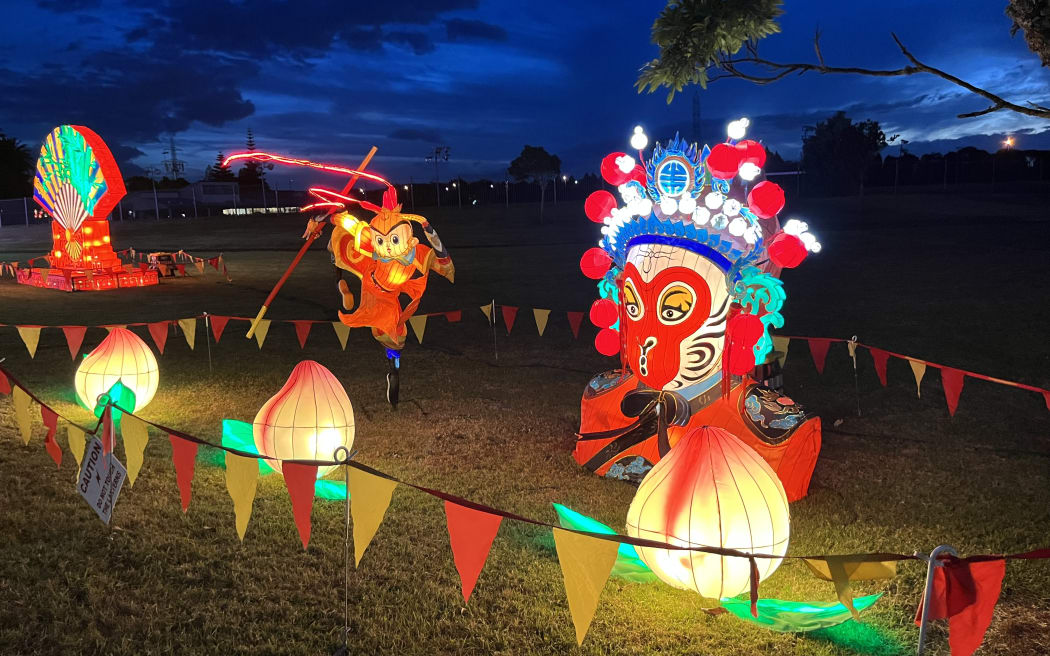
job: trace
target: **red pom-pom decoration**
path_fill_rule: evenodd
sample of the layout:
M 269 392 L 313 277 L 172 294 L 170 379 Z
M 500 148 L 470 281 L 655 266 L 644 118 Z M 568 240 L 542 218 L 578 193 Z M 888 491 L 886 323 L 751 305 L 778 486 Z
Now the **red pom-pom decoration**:
M 763 181 L 753 187 L 748 195 L 748 206 L 752 213 L 760 218 L 767 219 L 776 216 L 783 208 L 785 204 L 785 197 L 783 189 L 773 182 Z
M 586 277 L 595 280 L 600 280 L 610 268 L 612 264 L 612 259 L 602 248 L 592 247 L 585 252 L 582 257 L 580 263 L 581 270 Z
M 605 218 L 609 217 L 613 209 L 617 208 L 617 202 L 614 196 L 610 192 L 603 190 L 598 190 L 589 195 L 585 201 L 585 215 L 592 221 L 596 223 L 603 223 Z
M 604 328 L 599 332 L 595 338 L 595 346 L 599 353 L 606 356 L 614 356 L 620 351 L 620 337 L 619 332 L 610 328 Z
M 621 152 L 615 152 L 608 155 L 602 160 L 601 167 L 601 173 L 606 182 L 617 187 L 626 182 L 632 178 L 633 172 L 625 172 L 620 169 L 616 162 L 618 158 L 626 156 L 626 154 Z
M 808 254 L 807 250 L 801 239 L 794 235 L 780 232 L 772 239 L 767 248 L 768 254 L 773 263 L 784 268 L 793 268 L 802 263 Z
M 751 163 L 760 168 L 764 167 L 766 160 L 766 152 L 762 145 L 755 141 L 751 140 L 742 140 L 736 144 L 736 149 L 744 154 L 740 163 Z
M 706 167 L 713 177 L 724 180 L 730 180 L 735 177 L 742 162 L 743 152 L 734 147 L 724 143 L 720 143 L 713 147 L 706 161 Z
M 757 316 L 749 314 L 737 314 L 730 319 L 727 326 L 726 356 L 729 373 L 738 376 L 746 374 L 756 367 L 754 347 L 761 338 L 764 331 L 762 323 Z
M 618 319 L 618 309 L 615 303 L 609 299 L 602 298 L 595 301 L 590 308 L 589 315 L 590 321 L 596 326 L 600 328 L 608 328 L 615 324 Z

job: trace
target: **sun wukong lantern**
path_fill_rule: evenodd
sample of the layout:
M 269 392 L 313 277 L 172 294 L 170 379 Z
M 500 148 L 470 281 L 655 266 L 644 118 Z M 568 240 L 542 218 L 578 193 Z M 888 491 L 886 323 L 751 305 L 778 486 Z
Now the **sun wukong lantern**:
M 114 327 L 100 344 L 83 359 L 75 374 L 75 387 L 78 399 L 87 408 L 94 408 L 99 396 L 108 392 L 113 385 L 119 381 L 135 394 L 135 412 L 139 411 L 151 401 L 158 389 L 159 375 L 157 360 L 145 342 L 131 331 L 120 327 Z
M 628 512 L 626 527 L 628 535 L 678 546 L 703 546 L 728 548 L 750 553 L 775 554 L 778 558 L 755 558 L 760 579 L 766 578 L 778 567 L 788 547 L 790 522 L 788 503 L 783 486 L 771 468 L 755 451 L 723 429 L 707 426 L 690 431 L 650 471 L 641 483 Z M 694 590 L 704 597 L 718 599 L 735 596 L 749 590 L 750 562 L 748 558 L 692 551 L 638 547 L 639 556 L 662 581 L 676 588 Z
M 283 387 L 261 407 L 253 422 L 253 436 L 258 453 L 280 459 L 267 463 L 281 473 L 281 460 L 333 460 L 336 449 L 341 446 L 352 448 L 355 434 L 355 425 L 352 405 L 343 387 L 328 369 L 316 362 L 307 360 L 297 364 Z M 335 466 L 318 467 L 318 479 L 336 467 Z

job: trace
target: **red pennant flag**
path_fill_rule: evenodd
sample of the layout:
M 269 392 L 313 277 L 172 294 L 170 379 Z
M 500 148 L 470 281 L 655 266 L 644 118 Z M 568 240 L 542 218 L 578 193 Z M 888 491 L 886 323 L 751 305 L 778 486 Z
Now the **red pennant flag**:
M 512 329 L 518 309 L 517 307 L 502 305 L 501 308 L 502 315 L 504 320 L 508 335 L 511 333 Z
M 7 377 L 3 372 L 0 372 L 0 394 L 9 395 L 11 394 L 11 387 L 10 382 Z
M 148 323 L 148 329 L 160 353 L 163 354 L 168 335 L 170 322 L 167 321 Z
M 86 332 L 86 326 L 62 326 L 62 330 L 65 336 L 71 356 L 74 360 L 78 353 Z
M 578 338 L 580 328 L 584 314 L 583 312 L 567 312 L 568 319 L 574 338 Z
M 971 656 L 980 645 L 991 621 L 995 605 L 999 597 L 1005 572 L 1005 560 L 975 561 L 954 559 L 935 569 L 933 590 L 930 601 L 928 620 L 949 619 L 949 644 L 951 656 Z M 920 601 L 915 620 L 916 625 L 920 625 L 923 605 Z
M 826 357 L 831 341 L 830 339 L 818 338 L 810 338 L 808 341 L 811 354 L 818 373 L 822 374 L 825 366 Z
M 176 473 L 177 484 L 179 489 L 182 508 L 184 513 L 188 511 L 191 498 L 191 489 L 195 466 L 195 461 L 198 449 L 197 443 L 169 434 L 169 439 L 172 446 L 172 458 Z
M 455 504 L 446 500 L 445 507 L 448 531 L 455 564 L 461 579 L 461 586 L 464 602 L 468 602 L 479 575 L 484 565 L 501 522 L 502 517 Z
M 446 312 L 445 315 L 446 320 L 450 323 L 455 323 L 461 321 L 462 314 L 461 310 Z
M 291 501 L 295 521 L 304 549 L 308 546 L 311 533 L 311 517 L 318 466 L 287 462 L 282 462 L 282 471 Z
M 40 409 L 42 420 L 47 432 L 45 440 L 45 449 L 55 463 L 56 467 L 60 468 L 62 459 L 62 452 L 55 437 L 57 429 L 57 425 L 58 415 L 52 409 L 45 405 L 41 404 Z
M 887 364 L 889 353 L 880 349 L 874 348 L 869 348 L 869 350 L 873 359 L 876 372 L 883 387 L 887 386 Z
M 219 269 L 219 258 L 217 257 L 213 257 L 208 260 L 209 264 L 216 270 L 218 271 Z
M 223 316 L 209 315 L 209 320 L 216 343 L 218 343 L 226 325 L 229 320 L 229 317 Z
M 186 269 L 184 264 L 177 264 L 176 267 L 179 275 L 184 277 L 188 274 L 186 274 Z
M 950 416 L 954 416 L 957 407 L 964 381 L 964 373 L 959 370 L 946 367 L 941 367 L 941 372 L 942 384 L 949 411 Z
M 1047 406 L 1047 409 L 1050 410 L 1050 391 L 1043 391 L 1044 400 Z
M 103 455 L 106 456 L 113 452 L 115 445 L 115 430 L 112 419 L 112 409 L 108 405 L 103 412 L 102 419 L 102 437 Z
M 301 349 L 305 348 L 305 344 L 307 340 L 313 322 L 308 320 L 293 320 L 292 322 L 294 325 L 297 338 Z

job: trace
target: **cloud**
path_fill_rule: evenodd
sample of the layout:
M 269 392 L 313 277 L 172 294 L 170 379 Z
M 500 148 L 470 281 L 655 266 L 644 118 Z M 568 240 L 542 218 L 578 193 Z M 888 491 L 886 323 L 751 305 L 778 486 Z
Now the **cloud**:
M 401 128 L 393 131 L 387 136 L 392 139 L 408 141 L 422 141 L 432 143 L 438 143 L 442 140 L 440 136 L 436 131 L 408 128 Z
M 37 4 L 40 8 L 55 12 L 74 12 L 91 9 L 99 8 L 102 4 L 101 0 L 37 0 Z
M 482 41 L 505 42 L 508 37 L 507 31 L 501 27 L 484 21 L 454 18 L 445 22 L 448 41 Z

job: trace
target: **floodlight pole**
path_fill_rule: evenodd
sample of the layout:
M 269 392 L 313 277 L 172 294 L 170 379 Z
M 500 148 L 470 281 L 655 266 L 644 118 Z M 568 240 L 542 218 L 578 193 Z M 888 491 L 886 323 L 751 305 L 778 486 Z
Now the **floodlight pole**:
M 920 620 L 917 655 L 921 656 L 924 652 L 924 643 L 928 625 L 931 600 L 934 586 L 934 580 L 936 568 L 942 567 L 939 557 L 945 553 L 956 557 L 957 553 L 954 548 L 948 545 L 941 545 L 935 548 L 926 558 L 921 553 L 916 555 L 927 560 L 928 564 L 927 576 L 924 590 L 922 610 Z

